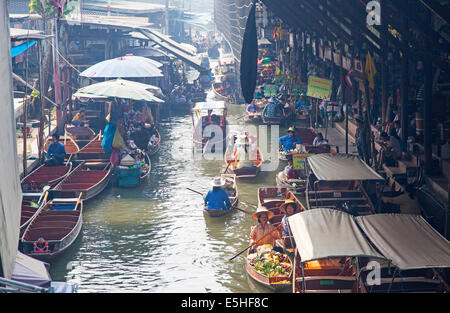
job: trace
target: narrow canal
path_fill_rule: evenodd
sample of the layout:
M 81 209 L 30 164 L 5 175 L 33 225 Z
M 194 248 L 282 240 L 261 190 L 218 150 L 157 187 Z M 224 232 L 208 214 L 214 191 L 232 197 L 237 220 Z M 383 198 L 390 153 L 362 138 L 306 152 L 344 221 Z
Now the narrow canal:
M 265 288 L 258 285 L 247 276 L 245 269 L 245 253 L 230 262 L 230 258 L 248 246 L 250 227 L 255 224 L 251 216 L 236 210 L 230 215 L 220 218 L 211 218 L 202 212 L 202 197 L 186 189 L 187 187 L 206 193 L 212 179 L 225 170 L 224 161 L 194 160 L 192 141 L 192 120 L 188 109 L 163 111 L 159 128 L 162 136 L 161 150 L 152 160 L 151 179 L 136 189 L 110 187 L 97 197 L 84 204 L 84 222 L 81 234 L 71 249 L 50 264 L 52 279 L 74 282 L 79 285 L 78 292 L 268 292 Z M 257 188 L 264 186 L 275 186 L 275 175 L 278 171 L 268 172 L 262 171 L 256 179 L 238 180 L 240 209 L 254 211 L 257 204 Z M 243 119 L 244 105 L 229 105 L 228 121 L 235 132 L 247 129 Z M 214 97 L 210 91 L 209 100 Z

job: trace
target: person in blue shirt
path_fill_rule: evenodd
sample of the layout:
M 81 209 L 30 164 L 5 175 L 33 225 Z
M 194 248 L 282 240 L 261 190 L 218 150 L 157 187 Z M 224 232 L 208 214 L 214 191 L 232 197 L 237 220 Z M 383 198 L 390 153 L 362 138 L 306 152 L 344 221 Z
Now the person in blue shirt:
M 263 110 L 262 115 L 268 117 L 281 117 L 283 114 L 282 110 L 279 104 L 274 98 L 275 97 L 271 97 L 269 101 Z
M 225 183 L 224 179 L 220 177 L 216 177 L 213 181 L 211 185 L 212 185 L 212 190 L 209 190 L 204 199 L 205 204 L 208 210 L 229 210 L 231 206 L 231 201 L 226 191 L 222 187 Z
M 257 113 L 258 111 L 258 107 L 253 101 L 247 108 L 247 112 L 252 113 Z
M 311 105 L 307 99 L 306 99 L 304 94 L 301 94 L 300 99 L 297 101 L 296 106 L 296 110 L 298 111 L 302 111 L 306 109 L 309 109 Z
M 259 90 L 256 92 L 255 97 L 257 99 L 265 98 L 264 97 L 264 88 L 262 85 Z
M 291 126 L 288 130 L 288 135 L 279 138 L 279 143 L 281 147 L 281 150 L 287 152 L 295 149 L 297 144 L 302 144 L 302 140 L 295 134 L 295 128 Z
M 55 133 L 51 136 L 53 141 L 49 146 L 47 151 L 45 165 L 48 166 L 56 166 L 63 165 L 65 157 L 66 157 L 66 153 L 64 145 L 59 141 L 59 135 Z

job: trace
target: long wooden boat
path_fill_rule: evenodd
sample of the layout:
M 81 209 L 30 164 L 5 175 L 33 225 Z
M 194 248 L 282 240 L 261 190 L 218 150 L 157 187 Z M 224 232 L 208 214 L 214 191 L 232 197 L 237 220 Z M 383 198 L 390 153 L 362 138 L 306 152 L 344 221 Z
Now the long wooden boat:
M 234 154 L 227 148 L 225 155 L 225 161 L 227 169 L 227 173 L 235 174 L 237 178 L 252 178 L 257 176 L 261 170 L 261 166 L 264 160 L 262 153 L 259 147 L 257 147 L 256 154 L 256 160 L 253 161 L 253 166 L 249 167 L 246 166 L 239 168 L 239 161 L 234 159 Z
M 77 141 L 81 140 L 85 141 L 87 140 L 88 141 L 92 140 L 95 136 L 95 132 L 89 127 L 79 127 L 67 125 L 66 124 L 65 129 L 66 134 L 74 140 Z
M 207 96 L 206 92 L 202 91 L 203 92 L 197 92 L 192 94 L 191 97 L 190 101 L 194 103 L 198 102 L 202 102 L 206 101 Z
M 52 191 L 53 197 L 62 197 L 66 198 L 71 197 L 77 197 L 81 194 L 83 195 L 82 200 L 88 200 L 94 197 L 100 193 L 106 188 L 110 181 L 112 172 L 112 168 L 109 162 L 105 167 L 103 163 L 97 164 L 90 164 L 83 160 L 74 170 L 59 183 L 54 188 Z
M 260 123 L 262 120 L 262 109 L 258 106 L 257 112 L 249 112 L 246 108 L 244 115 L 244 121 L 250 123 Z
M 53 259 L 61 254 L 69 248 L 78 236 L 82 227 L 82 220 L 83 202 L 80 197 L 73 199 L 54 199 L 47 202 L 40 208 L 39 212 L 33 219 L 28 226 L 21 238 L 21 248 L 23 253 L 41 259 Z M 46 243 L 46 247 L 42 249 L 35 247 L 35 243 L 42 237 Z
M 307 181 L 305 178 L 301 177 L 298 179 L 288 179 L 284 171 L 282 171 L 275 175 L 277 186 L 295 190 L 298 192 L 305 192 L 306 188 Z
M 155 128 L 156 133 L 157 141 L 154 146 L 153 145 L 151 149 L 149 149 L 148 154 L 151 156 L 155 155 L 160 149 L 161 137 L 161 136 L 158 130 L 156 129 Z
M 289 189 L 284 187 L 262 187 L 258 188 L 258 192 L 257 196 L 258 200 L 258 205 L 266 207 L 270 212 L 271 210 L 274 214 L 273 220 L 274 218 L 278 224 L 281 221 L 282 215 L 279 209 L 280 206 L 285 203 L 285 202 Z M 276 216 L 280 217 L 277 220 Z
M 77 143 L 71 138 L 67 136 L 62 137 L 64 138 L 60 138 L 60 142 L 64 145 L 66 153 L 66 154 L 71 155 L 69 154 L 74 154 L 78 153 L 80 149 Z M 47 152 L 48 148 L 52 142 L 52 138 L 50 137 L 45 141 L 44 148 L 45 153 Z
M 223 83 L 221 82 L 217 82 L 217 81 L 212 83 L 212 89 L 217 100 L 224 101 L 228 101 L 228 96 L 224 93 L 226 92 L 220 90 L 223 90 Z
M 72 164 L 70 161 L 67 165 L 57 166 L 48 166 L 42 165 L 22 179 L 21 182 L 22 192 L 34 192 L 42 190 L 44 186 L 48 186 L 52 187 L 54 186 L 71 172 L 72 168 Z
M 225 215 L 233 211 L 237 206 L 239 200 L 238 199 L 238 190 L 236 178 L 236 175 L 232 174 L 222 174 L 221 177 L 225 180 L 225 184 L 224 189 L 227 193 L 230 199 L 231 203 L 231 208 L 227 210 L 208 210 L 205 205 L 204 207 L 204 211 L 210 215 L 208 216 L 215 217 L 220 217 Z
M 146 152 L 142 151 L 143 156 L 142 160 L 144 163 L 140 168 L 136 168 L 136 166 L 131 167 L 125 166 L 120 166 L 116 167 L 116 172 L 115 170 L 117 181 L 117 185 L 120 187 L 136 187 L 140 184 L 147 180 L 150 176 L 151 168 L 151 162 L 150 158 Z

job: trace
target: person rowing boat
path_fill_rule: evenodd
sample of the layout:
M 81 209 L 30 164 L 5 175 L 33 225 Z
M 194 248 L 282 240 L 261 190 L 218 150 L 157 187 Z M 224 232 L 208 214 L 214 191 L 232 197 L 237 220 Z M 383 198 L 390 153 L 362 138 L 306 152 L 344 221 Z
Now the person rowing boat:
M 221 187 L 225 185 L 225 180 L 221 177 L 215 177 L 211 184 L 212 188 L 208 192 L 204 198 L 205 204 L 208 210 L 229 210 L 231 207 L 231 201 L 226 191 Z
M 255 253 L 258 246 L 268 244 L 272 246 L 274 251 L 283 252 L 283 248 L 276 246 L 277 240 L 281 239 L 280 233 L 275 228 L 269 221 L 273 217 L 274 213 L 270 211 L 264 206 L 260 206 L 257 210 L 252 216 L 252 219 L 259 222 L 259 224 L 253 227 L 251 231 L 250 238 L 250 244 L 251 248 L 250 253 Z M 272 233 L 269 235 L 267 234 Z M 267 236 L 264 238 L 262 237 Z

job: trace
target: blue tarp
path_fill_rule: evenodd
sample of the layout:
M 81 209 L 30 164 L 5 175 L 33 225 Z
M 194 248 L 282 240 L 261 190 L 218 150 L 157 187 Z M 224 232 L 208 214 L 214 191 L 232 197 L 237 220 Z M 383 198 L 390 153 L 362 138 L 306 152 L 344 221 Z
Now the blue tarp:
M 35 44 L 36 44 L 36 41 L 34 39 L 33 41 L 29 41 L 22 44 L 18 46 L 12 47 L 11 50 L 11 56 L 12 58 L 23 53 L 29 48 Z

